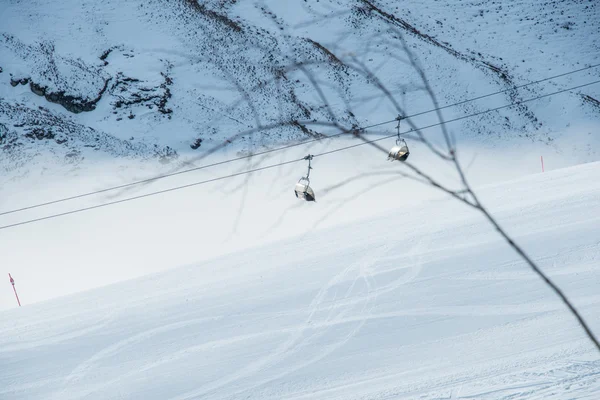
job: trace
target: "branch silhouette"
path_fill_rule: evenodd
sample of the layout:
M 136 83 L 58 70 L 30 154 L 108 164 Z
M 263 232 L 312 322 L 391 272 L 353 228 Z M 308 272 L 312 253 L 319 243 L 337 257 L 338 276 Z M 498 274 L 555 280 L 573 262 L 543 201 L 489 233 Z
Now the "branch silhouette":
M 487 208 L 483 205 L 472 187 L 460 162 L 455 138 L 447 128 L 447 123 L 441 112 L 446 106 L 440 104 L 423 68 L 405 40 L 404 33 L 396 26 L 389 26 L 389 34 L 396 39 L 396 59 L 410 65 L 420 79 L 419 83 L 412 83 L 412 87 L 417 87 L 425 93 L 431 101 L 438 121 L 435 125 L 440 127 L 443 145 L 441 147 L 422 132 L 424 128 L 420 128 L 409 118 L 403 118 L 407 113 L 394 94 L 377 74 L 377 69 L 371 70 L 366 64 L 353 54 L 345 56 L 346 52 L 336 52 L 336 48 L 323 48 L 350 71 L 363 78 L 370 86 L 378 91 L 379 95 L 369 95 L 371 99 L 388 103 L 396 112 L 400 120 L 408 125 L 410 130 L 401 134 L 411 137 L 424 144 L 429 151 L 445 163 L 458 175 L 460 184 L 460 188 L 451 188 L 409 161 L 397 164 L 398 172 L 386 172 L 382 173 L 414 180 L 442 191 L 482 215 L 512 249 L 564 304 L 569 312 L 573 315 L 587 337 L 599 352 L 600 343 L 583 317 L 565 293 L 541 269 L 537 264 L 525 251 L 500 225 Z M 304 60 L 298 60 L 283 68 L 288 72 L 301 72 L 306 78 L 316 97 L 322 102 L 321 107 L 326 110 L 327 120 L 312 119 L 298 122 L 303 125 L 328 130 L 322 133 L 323 137 L 351 136 L 363 144 L 371 146 L 386 155 L 389 151 L 376 141 L 368 139 L 366 130 L 348 122 L 343 116 L 348 114 L 357 115 L 350 102 L 342 101 L 346 109 L 341 110 L 333 106 L 325 91 L 332 89 L 318 79 L 318 73 L 309 68 L 319 64 Z M 292 125 L 292 121 L 283 120 L 263 125 L 258 124 L 253 129 L 245 131 L 243 135 L 262 133 Z M 364 173 L 334 184 L 325 189 L 323 193 L 330 193 L 357 180 L 376 176 L 377 174 Z M 284 212 L 270 230 L 282 223 L 286 213 Z M 232 135 L 230 140 L 234 140 L 243 134 Z M 383 183 L 377 182 L 370 187 L 374 188 Z M 512 88 L 501 92 L 510 92 L 516 89 Z M 332 154 L 335 150 L 320 155 Z M 294 209 L 300 207 L 295 204 Z

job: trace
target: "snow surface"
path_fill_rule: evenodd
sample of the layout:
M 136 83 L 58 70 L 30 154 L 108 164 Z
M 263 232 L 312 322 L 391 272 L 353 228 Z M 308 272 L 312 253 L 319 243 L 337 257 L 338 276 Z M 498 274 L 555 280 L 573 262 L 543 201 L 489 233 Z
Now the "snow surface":
M 314 159 L 311 177 L 318 203 L 308 204 L 295 200 L 291 188 L 307 167 L 302 163 L 47 221 L 0 231 L 1 272 L 6 277 L 0 293 L 0 399 L 365 399 L 600 399 L 600 359 L 565 308 L 480 216 L 438 192 L 397 176 L 395 166 L 368 145 Z M 324 48 L 346 63 L 356 59 L 375 71 L 409 115 L 431 109 L 431 99 L 422 92 L 419 77 L 399 49 L 398 28 L 424 71 L 441 104 L 452 103 L 600 63 L 600 1 L 365 1 L 206 0 L 199 9 L 194 1 L 5 0 L 0 2 L 0 212 L 239 156 L 245 152 L 308 138 L 301 129 L 284 129 L 238 138 L 220 153 L 200 160 L 207 150 L 258 122 L 239 92 L 249 92 L 262 123 L 300 118 L 328 119 L 321 100 L 306 76 L 296 70 L 277 84 L 270 81 L 292 60 L 319 62 L 311 71 L 322 84 L 325 96 L 344 124 L 371 124 L 394 118 L 397 113 L 364 78 L 348 73 Z M 574 301 L 596 333 L 600 332 L 598 261 L 600 257 L 600 108 L 583 95 L 600 100 L 600 84 L 447 125 L 457 140 L 459 157 L 477 191 L 494 216 Z M 198 181 L 355 144 L 350 138 L 318 143 L 84 199 L 0 217 L 0 226 Z M 598 79 L 600 67 L 442 111 L 448 120 Z M 33 93 L 28 85 L 10 83 L 28 78 L 54 92 L 93 101 L 108 83 L 94 110 L 76 114 Z M 422 144 L 411 142 L 411 162 L 445 184 L 456 185 L 457 177 Z M 436 115 L 426 114 L 410 120 L 418 127 L 438 122 Z M 12 273 L 24 307 L 18 309 L 6 273 Z M 440 141 L 439 129 L 423 131 L 434 142 Z M 544 157 L 546 173 L 540 174 L 540 156 Z M 376 133 L 394 133 L 393 124 Z M 507 73 L 505 79 L 489 65 Z M 189 146 L 202 138 L 198 150 Z
M 255 399 L 451 399 L 595 399 L 600 394 L 600 358 L 565 307 L 481 217 L 463 205 L 443 197 L 433 197 L 377 217 L 310 233 L 310 218 L 291 221 L 303 236 L 109 286 L 0 313 L 0 397 L 8 399 Z M 480 197 L 507 230 L 570 297 L 596 332 L 600 331 L 600 269 L 600 164 L 593 163 L 534 175 L 480 188 Z M 303 214 L 310 214 L 319 204 L 302 203 Z

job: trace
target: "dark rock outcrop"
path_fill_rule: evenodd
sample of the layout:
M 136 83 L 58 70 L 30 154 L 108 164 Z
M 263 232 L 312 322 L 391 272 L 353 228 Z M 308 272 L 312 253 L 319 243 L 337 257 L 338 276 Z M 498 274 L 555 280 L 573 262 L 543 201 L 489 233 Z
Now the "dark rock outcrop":
M 97 97 L 93 99 L 86 99 L 79 97 L 68 95 L 63 91 L 53 92 L 49 90 L 46 86 L 39 85 L 32 81 L 30 83 L 30 88 L 33 93 L 46 98 L 50 102 L 59 104 L 69 111 L 75 113 L 87 112 L 92 111 L 95 109 L 97 103 L 100 101 L 108 86 L 109 80 L 106 80 L 104 85 Z
M 19 85 L 25 85 L 30 82 L 28 78 L 21 78 L 19 79 L 11 78 L 10 83 L 12 87 L 15 87 Z
M 204 139 L 198 138 L 196 140 L 195 139 L 191 145 L 190 143 L 190 147 L 194 150 L 198 149 L 200 147 L 203 140 Z
M 34 128 L 23 136 L 33 139 L 41 140 L 48 139 L 53 139 L 55 138 L 55 134 L 53 133 L 51 129 L 43 128 Z

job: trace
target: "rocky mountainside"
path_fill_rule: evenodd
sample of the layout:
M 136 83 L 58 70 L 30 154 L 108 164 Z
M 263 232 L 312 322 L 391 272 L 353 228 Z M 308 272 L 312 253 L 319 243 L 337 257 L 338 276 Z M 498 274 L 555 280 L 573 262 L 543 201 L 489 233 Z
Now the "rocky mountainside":
M 379 0 L 273 1 L 239 0 L 206 0 L 95 1 L 6 0 L 0 6 L 0 170 L 28 171 L 55 164 L 82 165 L 86 160 L 136 158 L 176 164 L 224 142 L 240 132 L 260 126 L 278 126 L 258 134 L 237 136 L 229 145 L 244 151 L 330 133 L 306 122 L 331 120 L 348 127 L 394 119 L 397 111 L 373 82 L 382 83 L 408 115 L 433 108 L 418 71 L 409 61 L 414 56 L 441 104 L 449 104 L 499 90 L 504 94 L 444 110 L 444 117 L 449 119 L 594 80 L 600 76 L 600 67 L 520 89 L 521 84 L 600 63 L 600 7 L 596 1 L 510 2 L 449 0 L 432 2 Z M 497 146 L 520 140 L 541 142 L 584 161 L 599 159 L 594 145 L 600 116 L 600 89 L 597 85 L 462 121 L 452 126 L 458 138 Z M 437 120 L 433 113 L 413 120 L 418 127 Z M 356 65 L 374 74 L 370 77 L 357 72 Z

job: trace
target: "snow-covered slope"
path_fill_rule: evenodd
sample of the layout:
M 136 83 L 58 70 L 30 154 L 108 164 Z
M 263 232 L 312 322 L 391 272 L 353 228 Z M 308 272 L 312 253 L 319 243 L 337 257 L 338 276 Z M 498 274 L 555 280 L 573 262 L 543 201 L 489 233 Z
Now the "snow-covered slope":
M 0 230 L 1 271 L 12 273 L 25 306 L 15 310 L 12 290 L 6 280 L 0 296 L 0 399 L 309 399 L 393 399 L 397 398 L 554 399 L 599 397 L 600 359 L 561 303 L 478 215 L 436 192 L 399 177 L 383 155 L 365 146 L 316 158 L 311 178 L 319 203 L 304 204 L 293 198 L 292 187 L 307 166 L 296 164 L 38 223 Z M 519 85 L 600 63 L 600 2 L 579 0 L 568 1 L 276 0 L 104 0 L 6 0 L 0 2 L 0 212 L 126 183 L 198 164 L 198 157 L 233 135 L 256 126 L 284 122 L 286 126 L 239 138 L 201 163 L 231 158 L 248 151 L 330 133 L 329 129 L 304 126 L 297 121 L 337 119 L 344 127 L 392 120 L 398 111 L 375 90 L 372 79 L 353 72 L 352 65 L 373 71 L 408 115 L 434 108 L 417 71 L 407 61 L 407 51 L 416 57 L 441 105 L 499 91 L 504 93 L 442 110 L 447 120 L 599 79 L 598 67 L 524 88 Z M 600 246 L 600 85 L 595 85 L 447 125 L 457 139 L 459 157 L 480 197 L 507 230 L 575 302 L 596 333 L 600 331 L 599 262 Z M 200 181 L 356 143 L 345 137 L 212 168 L 93 197 L 0 216 L 1 226 Z M 412 141 L 410 161 L 446 184 L 457 179 L 425 145 Z M 433 113 L 410 118 L 417 127 L 439 122 Z M 435 143 L 440 131 L 428 128 L 424 133 Z M 547 173 L 539 173 L 542 154 Z M 304 69 L 287 68 L 300 61 Z M 377 128 L 389 133 L 394 125 Z
M 433 198 L 395 210 L 387 215 L 329 229 L 163 273 L 0 313 L 0 398 L 5 399 L 229 399 L 460 399 L 595 399 L 600 391 L 600 358 L 564 306 L 498 236 L 485 220 L 464 206 L 443 198 Z M 507 230 L 572 299 L 596 333 L 600 332 L 600 267 L 600 164 L 593 163 L 530 176 L 479 189 L 480 197 Z M 300 219 L 293 224 L 303 232 L 311 222 Z
M 298 1 L 162 0 L 98 1 L 5 0 L 0 6 L 0 169 L 35 172 L 61 164 L 83 166 L 97 163 L 100 158 L 121 164 L 123 156 L 182 163 L 240 131 L 261 124 L 331 118 L 309 78 L 301 71 L 292 72 L 286 68 L 295 61 L 308 63 L 305 68 L 315 75 L 340 122 L 347 126 L 374 123 L 395 118 L 397 112 L 373 90 L 367 79 L 353 73 L 346 63 L 354 58 L 376 73 L 409 115 L 432 108 L 432 102 L 424 92 L 418 74 L 407 62 L 399 35 L 404 35 L 407 47 L 418 59 L 442 105 L 491 92 L 509 90 L 504 94 L 444 111 L 446 119 L 590 81 L 599 76 L 598 68 L 527 88 L 511 90 L 517 85 L 600 63 L 600 7 L 596 1 L 520 2 L 474 1 L 424 1 L 356 0 Z M 536 144 L 569 159 L 573 163 L 597 160 L 600 89 L 596 86 L 459 122 L 452 127 L 458 138 L 493 147 L 511 141 Z M 233 147 L 247 149 L 259 144 L 269 146 L 316 134 L 302 126 L 293 125 L 238 139 Z M 418 127 L 437 121 L 431 113 L 413 120 Z

